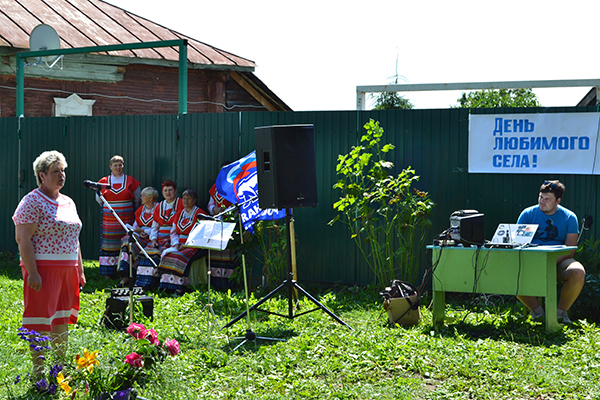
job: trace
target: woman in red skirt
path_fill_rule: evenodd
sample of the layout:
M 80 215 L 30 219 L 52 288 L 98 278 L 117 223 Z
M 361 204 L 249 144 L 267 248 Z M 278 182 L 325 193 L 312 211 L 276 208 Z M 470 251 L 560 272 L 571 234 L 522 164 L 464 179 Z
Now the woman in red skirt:
M 76 324 L 79 311 L 79 291 L 86 283 L 79 242 L 79 235 L 82 225 L 73 200 L 59 192 L 64 185 L 66 178 L 65 170 L 67 163 L 63 155 L 56 151 L 48 151 L 41 154 L 33 163 L 34 173 L 39 187 L 26 195 L 19 204 L 13 216 L 16 233 L 16 239 L 21 257 L 20 263 L 24 282 L 24 308 L 22 326 L 27 329 L 50 335 L 56 354 L 60 357 L 64 356 L 68 335 L 68 324 Z M 34 375 L 39 375 L 44 367 L 40 352 L 32 351 Z

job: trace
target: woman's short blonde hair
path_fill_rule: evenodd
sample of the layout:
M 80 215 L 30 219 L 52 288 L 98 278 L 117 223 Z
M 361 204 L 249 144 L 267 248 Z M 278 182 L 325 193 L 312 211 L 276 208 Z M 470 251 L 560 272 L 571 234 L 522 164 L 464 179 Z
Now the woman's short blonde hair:
M 157 203 L 159 196 L 158 190 L 153 187 L 145 187 L 141 192 L 142 195 L 148 196 L 153 198 L 155 203 L 156 201 Z
M 36 180 L 39 187 L 42 183 L 39 174 L 42 173 L 47 173 L 50 168 L 56 163 L 61 164 L 65 168 L 69 167 L 63 154 L 55 150 L 50 151 L 46 151 L 42 153 L 37 157 L 33 163 L 33 169 Z
M 123 163 L 124 165 L 124 160 L 122 156 L 118 155 L 114 155 L 110 160 L 109 162 L 109 166 L 112 166 L 112 164 L 119 161 Z

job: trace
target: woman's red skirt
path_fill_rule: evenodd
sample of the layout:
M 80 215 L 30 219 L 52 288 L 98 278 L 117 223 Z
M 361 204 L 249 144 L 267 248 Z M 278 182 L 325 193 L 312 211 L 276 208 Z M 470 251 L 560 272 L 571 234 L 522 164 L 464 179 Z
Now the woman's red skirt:
M 21 264 L 24 284 L 24 309 L 22 327 L 37 331 L 52 331 L 53 326 L 76 323 L 79 311 L 79 280 L 77 267 L 72 265 L 66 266 L 57 265 L 45 266 L 38 260 L 37 267 L 42 280 L 42 287 L 38 293 L 27 285 L 28 272 Z

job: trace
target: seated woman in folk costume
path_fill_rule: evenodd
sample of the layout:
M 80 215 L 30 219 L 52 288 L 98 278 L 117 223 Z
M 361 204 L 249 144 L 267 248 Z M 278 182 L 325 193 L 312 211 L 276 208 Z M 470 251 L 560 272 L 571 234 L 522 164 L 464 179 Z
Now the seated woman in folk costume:
M 213 216 L 219 214 L 233 204 L 219 194 L 216 188 L 216 184 L 213 184 L 209 191 L 210 198 L 207 207 L 210 215 Z
M 175 182 L 171 180 L 166 180 L 161 184 L 164 200 L 157 205 L 154 212 L 152 225 L 149 236 L 150 243 L 144 249 L 158 267 L 160 261 L 161 253 L 171 245 L 171 234 L 172 220 L 176 213 L 183 209 L 183 200 L 177 197 L 176 186 Z M 158 283 L 159 275 L 158 270 L 145 256 L 139 258 L 135 285 L 147 289 L 155 287 Z
M 141 199 L 142 205 L 135 211 L 135 222 L 131 228 L 139 244 L 144 248 L 150 243 L 150 234 L 155 210 L 158 204 L 158 191 L 152 187 L 146 187 L 141 192 Z M 118 271 L 119 275 L 122 279 L 120 285 L 122 288 L 129 282 L 130 270 L 130 264 L 128 244 L 130 237 L 127 233 L 121 240 L 121 258 Z M 135 277 L 138 262 L 137 262 L 140 250 L 137 244 L 133 243 L 131 247 L 132 276 Z
M 232 286 L 230 279 L 236 267 L 235 262 L 235 257 L 236 253 L 234 249 L 235 245 L 232 240 L 224 251 L 211 251 L 208 255 L 210 259 L 212 281 L 215 287 L 222 289 L 231 288 Z M 219 215 L 233 204 L 220 195 L 216 188 L 216 184 L 213 184 L 209 191 L 209 195 L 210 199 L 207 208 L 211 216 Z M 235 220 L 230 214 L 218 217 L 221 219 L 235 222 Z M 229 164 L 225 162 L 222 166 Z
M 184 247 L 188 237 L 193 228 L 202 214 L 206 215 L 207 213 L 196 205 L 198 195 L 194 190 L 188 189 L 182 195 L 184 209 L 178 212 L 172 220 L 171 236 L 171 247 L 163 252 L 158 270 L 161 274 L 159 288 L 170 291 L 174 290 L 176 294 L 181 294 L 189 283 L 188 278 L 189 270 L 192 262 L 197 259 L 205 255 L 207 251 L 203 249 Z

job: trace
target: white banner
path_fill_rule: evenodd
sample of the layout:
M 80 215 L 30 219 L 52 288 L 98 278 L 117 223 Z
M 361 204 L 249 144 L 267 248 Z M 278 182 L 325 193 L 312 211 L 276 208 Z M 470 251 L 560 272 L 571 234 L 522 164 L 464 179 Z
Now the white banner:
M 600 126 L 600 113 L 549 113 L 547 114 L 504 114 L 470 115 L 469 128 L 468 166 L 469 173 L 507 173 L 524 174 L 528 173 L 541 174 L 557 173 L 564 174 L 600 174 L 598 155 L 598 137 Z

